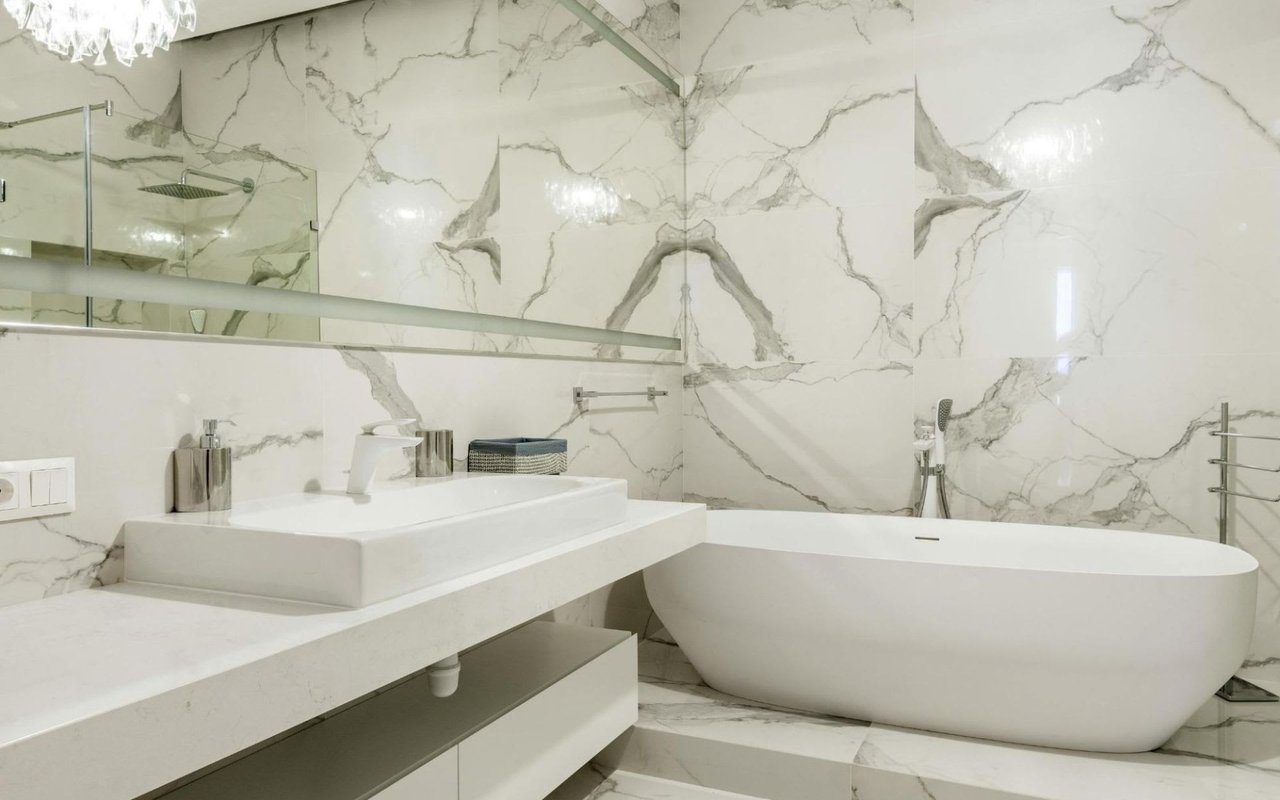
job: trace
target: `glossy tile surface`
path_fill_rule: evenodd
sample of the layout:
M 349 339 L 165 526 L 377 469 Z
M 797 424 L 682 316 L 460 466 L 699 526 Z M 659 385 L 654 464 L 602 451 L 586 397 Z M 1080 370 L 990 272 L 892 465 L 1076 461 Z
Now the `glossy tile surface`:
M 554 0 L 450 0 L 428 3 L 366 0 L 269 25 L 249 28 L 183 44 L 184 124 L 189 131 L 253 146 L 266 155 L 313 165 L 319 171 L 320 286 L 328 293 L 596 327 L 610 326 L 678 336 L 684 259 L 666 243 L 669 227 L 678 235 L 683 217 L 682 111 L 679 101 Z M 597 355 L 594 348 L 498 336 L 324 321 L 323 339 L 333 341 L 580 355 Z M 675 18 L 658 4 L 627 12 L 673 36 Z M 661 281 L 633 298 L 633 280 L 646 266 L 661 270 Z
M 745 795 L 704 788 L 680 782 L 617 770 L 610 771 L 587 765 L 548 796 L 546 800 L 655 800 L 758 800 Z
M 676 645 L 650 639 L 641 646 L 641 719 L 632 735 L 617 742 L 601 760 L 630 770 L 724 790 L 739 782 L 766 788 L 758 794 L 777 800 L 856 797 L 860 800 L 1067 800 L 1119 797 L 1147 800 L 1259 800 L 1280 794 L 1280 747 L 1273 732 L 1280 723 L 1280 706 L 1263 704 L 1230 704 L 1211 699 L 1171 740 L 1155 752 L 1129 755 L 1094 754 L 1020 746 L 789 712 L 716 692 L 703 684 Z M 822 785 L 816 778 L 841 766 L 847 783 Z M 763 764 L 771 777 L 766 782 L 757 775 Z
M 24 421 L 0 431 L 0 450 L 13 459 L 65 455 L 77 458 L 79 502 L 74 514 L 5 524 L 0 553 L 0 605 L 45 597 L 118 580 L 123 551 L 122 524 L 128 518 L 166 512 L 171 506 L 171 450 L 198 431 L 201 418 L 223 418 L 224 442 L 233 449 L 234 498 L 242 500 L 345 485 L 355 437 L 362 424 L 381 418 L 417 418 L 427 428 L 453 429 L 459 469 L 464 463 L 467 443 L 476 438 L 530 434 L 568 439 L 571 474 L 628 477 L 632 497 L 678 499 L 681 493 L 680 408 L 676 402 L 635 405 L 620 401 L 583 414 L 572 404 L 572 386 L 585 385 L 608 391 L 653 384 L 679 396 L 680 367 L 216 342 L 171 341 L 69 333 L 43 334 L 0 328 L 0 359 L 7 378 L 24 389 L 0 396 L 0 416 Z M 642 592 L 623 587 L 562 611 L 577 621 L 610 621 L 617 627 L 640 629 L 649 610 Z M 410 473 L 407 454 L 383 460 L 379 480 Z
M 688 366 L 685 378 L 686 491 L 716 506 L 901 513 L 913 502 L 913 422 L 925 420 L 938 397 L 955 398 L 949 445 L 953 511 L 968 518 L 1159 531 L 1216 539 L 1212 425 L 1220 400 L 1231 400 L 1237 430 L 1273 435 L 1280 404 L 1276 373 L 1274 219 L 1280 211 L 1280 89 L 1270 77 L 1280 65 L 1280 7 L 1264 0 L 1115 0 L 803 0 L 785 3 L 717 0 L 682 7 L 682 49 L 694 84 L 688 110 Z M 1259 609 L 1247 674 L 1280 679 L 1279 555 L 1273 506 L 1239 499 L 1231 536 L 1261 562 Z M 1259 472 L 1241 476 L 1239 485 L 1266 496 L 1280 495 L 1280 483 Z M 1241 444 L 1239 458 L 1274 467 L 1280 450 Z

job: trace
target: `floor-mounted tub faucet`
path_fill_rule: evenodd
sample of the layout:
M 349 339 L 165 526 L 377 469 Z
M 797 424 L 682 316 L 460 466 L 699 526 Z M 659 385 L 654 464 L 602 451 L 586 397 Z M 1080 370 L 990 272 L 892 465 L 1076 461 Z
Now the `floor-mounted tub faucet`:
M 945 433 L 948 425 L 952 404 L 952 399 L 941 399 L 934 405 L 932 424 L 927 424 L 919 427 L 914 445 L 918 467 L 919 487 L 918 495 L 913 511 L 913 516 L 931 518 L 951 518 L 945 488 Z
M 356 495 L 368 495 L 380 456 L 392 450 L 413 448 L 423 441 L 420 437 L 390 436 L 376 434 L 379 427 L 417 425 L 418 419 L 394 419 L 370 423 L 362 427 L 362 433 L 356 437 L 348 483 L 347 494 Z

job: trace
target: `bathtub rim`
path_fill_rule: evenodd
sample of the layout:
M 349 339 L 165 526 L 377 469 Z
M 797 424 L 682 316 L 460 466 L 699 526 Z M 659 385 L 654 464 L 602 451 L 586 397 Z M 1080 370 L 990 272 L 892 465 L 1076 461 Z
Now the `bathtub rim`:
M 1107 578 L 1154 579 L 1210 579 L 1243 577 L 1260 571 L 1260 564 L 1254 556 L 1241 548 L 1187 535 L 1116 528 L 1092 528 L 1032 523 L 971 520 L 923 519 L 882 514 L 864 514 L 802 510 L 738 509 L 708 509 L 705 545 L 760 550 L 771 552 L 916 564 L 938 567 Z M 1109 569 L 1102 563 L 1088 569 L 1056 567 L 1050 564 L 1018 565 L 974 561 L 913 559 L 872 553 L 834 552 L 834 548 L 806 547 L 799 536 L 786 541 L 762 542 L 759 534 L 750 542 L 734 541 L 716 522 L 735 515 L 768 516 L 792 515 L 810 517 L 830 516 L 885 520 L 895 526 L 953 526 L 966 529 L 961 535 L 980 535 L 978 528 L 990 526 L 1023 528 L 1070 537 L 1078 537 L 1071 543 L 1080 544 L 1080 537 L 1096 540 L 1111 536 L 1108 544 L 1127 543 L 1147 548 L 1155 546 L 1152 536 L 1160 538 L 1164 544 L 1188 551 L 1187 557 L 1190 562 L 1199 565 L 1209 562 L 1222 565 L 1212 569 L 1205 565 L 1196 571 Z

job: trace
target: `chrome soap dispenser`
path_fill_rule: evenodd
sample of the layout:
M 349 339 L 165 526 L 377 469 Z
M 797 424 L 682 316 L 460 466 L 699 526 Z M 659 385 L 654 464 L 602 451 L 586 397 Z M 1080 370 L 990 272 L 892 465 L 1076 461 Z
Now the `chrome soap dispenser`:
M 230 509 L 232 501 L 232 457 L 230 448 L 222 446 L 217 430 L 218 419 L 206 419 L 203 423 L 203 433 L 195 446 L 177 448 L 174 454 L 175 510 L 179 512 L 208 511 L 220 511 Z

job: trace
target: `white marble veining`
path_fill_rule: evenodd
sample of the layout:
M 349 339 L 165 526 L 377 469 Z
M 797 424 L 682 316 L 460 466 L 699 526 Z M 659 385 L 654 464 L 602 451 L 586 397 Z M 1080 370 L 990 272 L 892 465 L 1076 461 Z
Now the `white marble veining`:
M 1280 9 L 1266 1 L 1153 0 L 917 0 L 911 4 L 872 0 L 715 0 L 682 7 L 681 47 L 693 85 L 688 110 L 689 273 L 686 396 L 686 491 L 717 506 L 900 512 L 912 503 L 912 426 L 939 397 L 955 397 L 959 414 L 949 452 L 953 510 L 961 517 L 1161 531 L 1215 539 L 1209 424 L 1220 400 L 1231 400 L 1240 429 L 1270 434 L 1280 397 L 1275 380 L 1274 186 L 1280 165 L 1280 93 L 1274 80 Z M 1245 673 L 1280 677 L 1279 572 L 1272 506 L 1239 499 L 1233 536 L 1262 563 L 1256 635 Z M 1240 483 L 1272 497 L 1280 488 L 1259 472 Z M 1238 455 L 1266 464 L 1280 455 L 1266 448 L 1242 446 Z
M 679 336 L 682 265 L 672 264 L 635 313 L 614 313 L 631 299 L 636 273 L 663 259 L 664 227 L 683 221 L 683 111 L 678 101 L 554 0 L 451 0 L 435 3 L 368 0 L 271 25 L 235 31 L 182 45 L 185 129 L 254 148 L 267 156 L 314 165 L 319 173 L 319 286 L 331 293 L 599 327 L 611 326 Z M 325 340 L 558 354 L 564 346 L 493 336 L 324 321 Z M 572 355 L 594 354 L 580 347 Z M 613 350 L 598 355 L 631 355 Z
M 24 646 L 0 653 L 0 701 L 7 711 L 0 723 L 0 783 L 8 794 L 30 800 L 90 796 L 126 799 L 155 788 L 329 710 L 697 543 L 706 531 L 700 506 L 633 500 L 625 523 L 479 572 L 362 609 L 352 610 L 130 583 L 0 610 L 4 639 L 22 639 Z
M 627 478 L 633 498 L 677 499 L 681 498 L 680 367 L 315 347 L 142 339 L 119 334 L 40 333 L 0 328 L 0 358 L 7 378 L 25 389 L 0 395 L 0 417 L 24 421 L 0 431 L 0 449 L 12 459 L 64 455 L 77 457 L 80 508 L 72 515 L 5 524 L 0 549 L 0 605 L 45 597 L 117 580 L 123 553 L 121 531 L 125 520 L 171 509 L 169 466 L 173 447 L 198 432 L 201 418 L 224 418 L 224 440 L 234 449 L 234 497 L 244 500 L 345 484 L 353 442 L 360 425 L 375 419 L 417 417 L 428 427 L 453 428 L 460 468 L 468 441 L 476 438 L 520 435 L 559 436 L 569 441 L 570 474 Z M 667 401 L 582 413 L 571 401 L 572 386 L 628 387 L 653 384 L 673 393 Z M 649 610 L 641 592 L 621 590 L 584 601 L 574 618 L 601 619 L 606 613 L 620 626 L 639 630 Z M 379 478 L 407 474 L 408 459 L 387 459 Z
M 603 770 L 589 764 L 547 796 L 546 800 L 759 800 L 746 795 L 721 791 L 620 770 Z
M 612 745 L 601 760 L 605 765 L 716 790 L 739 790 L 745 786 L 758 786 L 757 795 L 775 800 L 849 800 L 1076 800 L 1119 797 L 1134 800 L 1259 800 L 1280 793 L 1280 751 L 1272 731 L 1280 721 L 1280 709 L 1273 705 L 1240 706 L 1211 699 L 1167 744 L 1150 754 L 1104 755 L 1019 746 L 783 711 L 715 692 L 706 686 L 664 632 L 641 645 L 641 719 L 635 731 Z M 823 785 L 814 780 L 822 768 L 844 777 L 845 782 Z
M 899 362 L 818 362 L 804 363 L 782 362 L 737 366 L 705 365 L 685 376 L 685 496 L 719 507 L 729 506 L 824 511 L 893 513 L 905 511 L 912 478 L 911 462 L 895 457 L 901 429 L 911 430 L 911 367 Z

